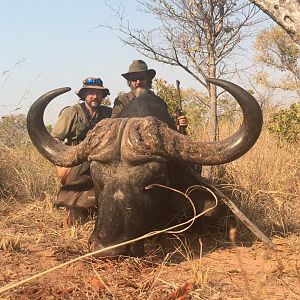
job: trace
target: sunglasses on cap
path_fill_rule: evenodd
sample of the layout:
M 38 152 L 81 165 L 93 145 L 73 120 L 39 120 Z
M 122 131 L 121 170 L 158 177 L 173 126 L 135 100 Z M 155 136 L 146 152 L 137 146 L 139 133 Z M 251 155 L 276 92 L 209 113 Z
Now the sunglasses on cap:
M 96 85 L 103 86 L 103 81 L 99 78 L 88 78 L 84 80 L 83 79 L 83 84 L 86 85 Z

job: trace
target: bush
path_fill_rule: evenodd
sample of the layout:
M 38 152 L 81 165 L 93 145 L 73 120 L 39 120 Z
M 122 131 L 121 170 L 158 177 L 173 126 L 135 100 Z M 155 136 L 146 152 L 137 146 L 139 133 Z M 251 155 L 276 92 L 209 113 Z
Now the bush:
M 26 122 L 26 116 L 22 114 L 18 115 L 8 115 L 3 117 L 0 121 L 0 146 L 15 147 L 28 143 L 30 141 L 29 138 L 27 131 Z
M 296 142 L 300 140 L 300 105 L 299 103 L 293 104 L 290 108 L 282 110 L 273 116 L 273 118 L 269 125 L 268 129 L 272 132 L 276 134 L 280 141 L 286 141 L 290 143 Z

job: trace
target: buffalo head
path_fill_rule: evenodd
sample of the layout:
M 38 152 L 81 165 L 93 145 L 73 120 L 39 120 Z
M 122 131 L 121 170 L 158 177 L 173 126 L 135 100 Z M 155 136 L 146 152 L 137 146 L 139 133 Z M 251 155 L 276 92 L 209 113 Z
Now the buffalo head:
M 77 165 L 86 160 L 90 161 L 90 167 L 95 189 L 98 206 L 98 213 L 95 228 L 90 239 L 90 248 L 95 250 L 133 238 L 146 232 L 158 224 L 167 220 L 167 216 L 172 212 L 172 200 L 168 192 L 156 189 L 144 189 L 149 185 L 155 183 L 169 185 L 176 184 L 169 171 L 170 162 L 178 162 L 199 163 L 203 165 L 214 165 L 228 163 L 244 155 L 254 144 L 259 136 L 262 126 L 262 115 L 260 107 L 254 98 L 244 90 L 236 85 L 223 80 L 209 79 L 208 81 L 222 87 L 234 96 L 242 109 L 244 117 L 243 122 L 238 131 L 226 139 L 219 142 L 205 142 L 193 141 L 187 137 L 176 132 L 154 116 L 110 119 L 104 119 L 90 132 L 82 143 L 76 146 L 68 146 L 57 143 L 46 130 L 43 120 L 44 109 L 53 98 L 70 90 L 69 88 L 61 88 L 47 93 L 39 98 L 31 107 L 28 113 L 27 121 L 28 131 L 32 141 L 40 153 L 56 165 L 68 167 Z M 127 247 L 119 248 L 105 253 L 105 255 L 118 255 L 123 254 L 138 255 L 143 252 L 143 243 Z

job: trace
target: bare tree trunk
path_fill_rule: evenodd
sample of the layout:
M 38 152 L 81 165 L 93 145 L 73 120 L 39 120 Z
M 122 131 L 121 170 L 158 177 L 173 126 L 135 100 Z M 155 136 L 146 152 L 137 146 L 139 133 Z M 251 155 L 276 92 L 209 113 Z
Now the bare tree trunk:
M 212 141 L 217 141 L 218 139 L 218 126 L 217 107 L 217 99 L 216 86 L 211 84 L 209 84 L 209 93 L 211 101 L 210 117 L 211 123 L 210 136 Z
M 216 141 L 218 140 L 218 125 L 217 106 L 218 108 L 217 101 L 217 88 L 214 84 L 209 84 L 208 86 L 208 90 L 211 101 L 210 117 L 211 125 L 210 132 L 210 136 L 211 140 L 215 142 Z M 208 75 L 211 78 L 216 78 L 216 67 L 215 54 L 213 48 L 213 46 L 209 45 L 208 50 L 209 54 L 209 58 Z
M 288 33 L 296 43 L 300 45 L 300 0 L 249 0 L 256 5 L 263 11 L 268 15 Z
M 218 109 L 217 96 L 217 89 L 216 85 L 210 84 L 208 84 L 207 88 L 210 98 L 211 102 L 210 113 L 210 126 L 209 130 L 210 138 L 211 141 L 216 142 L 218 139 L 218 130 L 219 132 L 218 124 L 217 107 Z M 209 62 L 208 67 L 208 77 L 211 78 L 216 78 L 216 66 L 215 53 L 213 45 L 214 41 L 214 37 L 211 35 L 209 38 L 210 43 L 208 43 L 208 53 L 209 57 L 208 58 Z M 209 166 L 205 168 L 205 172 L 208 177 L 212 177 L 214 172 L 218 167 L 219 166 Z M 211 33 L 210 30 L 209 33 Z

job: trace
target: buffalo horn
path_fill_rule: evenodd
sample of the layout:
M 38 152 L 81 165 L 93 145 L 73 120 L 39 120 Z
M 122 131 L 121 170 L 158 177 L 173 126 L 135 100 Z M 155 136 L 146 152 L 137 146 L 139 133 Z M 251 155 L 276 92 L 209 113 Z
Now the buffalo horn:
M 43 95 L 33 103 L 27 115 L 27 127 L 29 135 L 33 143 L 37 149 L 43 156 L 56 165 L 67 167 L 75 166 L 81 163 L 88 158 L 87 149 L 84 148 L 82 144 L 75 146 L 67 146 L 60 143 L 51 136 L 45 126 L 43 119 L 45 109 L 50 102 L 56 97 L 71 90 L 68 86 L 50 91 Z
M 227 163 L 236 160 L 250 150 L 257 140 L 260 134 L 262 128 L 263 120 L 261 108 L 253 96 L 237 85 L 227 81 L 218 79 L 207 79 L 207 82 L 214 84 L 223 88 L 233 96 L 239 104 L 243 113 L 243 121 L 239 129 L 231 136 L 218 142 L 198 142 L 192 141 L 187 137 L 174 132 L 171 143 L 170 137 L 165 143 L 166 149 L 170 156 L 176 159 L 186 160 L 199 163 L 203 165 L 215 165 Z M 168 146 L 172 144 L 172 148 Z

